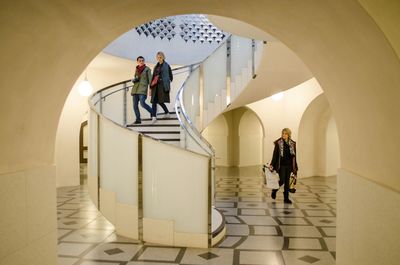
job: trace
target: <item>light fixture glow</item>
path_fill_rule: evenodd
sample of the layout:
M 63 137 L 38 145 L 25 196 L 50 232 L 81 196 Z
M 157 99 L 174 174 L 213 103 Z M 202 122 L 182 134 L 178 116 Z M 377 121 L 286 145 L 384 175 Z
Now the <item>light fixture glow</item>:
M 78 90 L 80 95 L 86 97 L 92 94 L 93 88 L 91 84 L 90 83 L 87 78 L 87 74 L 85 74 L 85 78 L 79 85 Z
M 226 104 L 229 105 L 231 103 L 230 96 L 227 96 L 226 99 Z
M 278 101 L 282 100 L 283 96 L 284 96 L 283 92 L 279 92 L 279 93 L 272 95 L 271 97 L 274 101 Z

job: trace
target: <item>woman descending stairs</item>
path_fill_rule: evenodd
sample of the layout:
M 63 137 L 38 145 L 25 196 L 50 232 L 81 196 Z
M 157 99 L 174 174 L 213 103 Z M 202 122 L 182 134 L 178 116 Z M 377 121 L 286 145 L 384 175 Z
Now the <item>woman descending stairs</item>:
M 176 145 L 180 146 L 181 135 L 181 131 L 180 124 L 175 112 L 170 112 L 168 116 L 164 114 L 157 114 L 157 122 L 153 123 L 150 118 L 144 119 L 141 120 L 141 124 L 132 124 L 126 126 L 131 129 L 159 140 L 163 141 L 167 143 Z

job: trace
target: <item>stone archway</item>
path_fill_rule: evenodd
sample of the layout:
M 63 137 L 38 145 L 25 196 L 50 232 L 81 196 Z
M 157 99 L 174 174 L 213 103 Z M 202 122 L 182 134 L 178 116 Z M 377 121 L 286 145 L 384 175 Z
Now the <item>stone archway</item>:
M 315 176 L 331 176 L 337 174 L 337 170 L 340 166 L 339 141 L 338 142 L 336 123 L 330 109 L 329 104 L 324 94 L 319 94 L 308 106 L 302 116 L 299 124 L 298 137 L 298 162 L 301 166 L 302 170 L 302 176 L 306 177 Z
M 240 118 L 238 126 L 239 146 L 239 166 L 255 166 L 263 164 L 263 154 L 264 128 L 259 118 L 255 112 L 249 108 L 245 108 L 245 111 Z
M 13 198 L 11 194 L 19 194 L 22 200 L 13 200 L 15 204 L 7 204 L 2 214 L 8 225 L 0 231 L 7 245 L 2 248 L 0 261 L 16 264 L 29 260 L 31 264 L 54 264 L 55 250 L 54 196 L 54 145 L 58 119 L 69 90 L 79 75 L 95 55 L 111 41 L 133 26 L 154 18 L 176 14 L 195 13 L 213 14 L 230 17 L 244 21 L 270 33 L 289 47 L 300 57 L 313 73 L 325 91 L 338 125 L 343 170 L 339 173 L 347 178 L 346 183 L 339 182 L 339 197 L 346 198 L 357 196 L 358 200 L 353 202 L 353 209 L 363 205 L 363 198 L 368 197 L 371 189 L 377 190 L 390 188 L 390 192 L 382 192 L 386 197 L 376 197 L 381 202 L 397 202 L 400 188 L 400 182 L 393 169 L 397 167 L 397 151 L 400 146 L 398 140 L 386 146 L 385 155 L 381 153 L 382 138 L 388 128 L 397 132 L 400 126 L 391 119 L 399 113 L 398 101 L 400 82 L 400 63 L 394 49 L 399 50 L 398 39 L 385 26 L 398 24 L 399 17 L 390 17 L 381 24 L 381 15 L 376 16 L 387 37 L 369 14 L 376 14 L 374 7 L 368 6 L 369 15 L 357 1 L 302 1 L 286 3 L 275 1 L 203 1 L 155 0 L 151 6 L 139 1 L 114 1 L 104 0 L 89 3 L 44 0 L 39 3 L 35 1 L 27 1 L 23 4 L 12 2 L 2 3 L 0 30 L 2 36 L 0 65 L 2 74 L 0 104 L 1 139 L 0 170 L 1 185 L 6 192 L 5 198 Z M 373 230 L 374 224 L 391 221 L 398 224 L 395 218 L 386 218 L 395 206 L 387 211 L 381 209 L 380 216 L 369 222 L 369 213 L 362 211 L 350 212 L 347 205 L 339 202 L 338 260 L 338 264 L 369 264 L 382 263 L 389 264 L 398 258 L 399 254 L 387 255 L 377 253 L 397 253 L 396 243 L 389 245 L 380 244 L 378 238 L 385 238 L 388 243 L 396 237 L 389 224 L 375 234 L 361 232 Z M 48 249 L 36 259 L 38 245 Z M 358 187 L 357 194 L 347 187 L 348 182 Z M 357 225 L 361 230 L 351 231 L 360 221 L 364 226 Z M 19 233 L 20 237 L 15 236 L 15 231 L 27 231 Z M 384 87 L 384 93 L 378 93 Z

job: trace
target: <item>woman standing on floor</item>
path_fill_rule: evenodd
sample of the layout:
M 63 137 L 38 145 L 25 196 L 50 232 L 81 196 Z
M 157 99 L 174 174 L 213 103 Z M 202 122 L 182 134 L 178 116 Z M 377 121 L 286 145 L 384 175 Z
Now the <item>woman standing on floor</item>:
M 150 83 L 152 77 L 150 68 L 146 66 L 144 57 L 140 55 L 137 59 L 137 64 L 134 77 L 132 81 L 134 85 L 133 86 L 131 92 L 133 99 L 133 106 L 136 118 L 135 124 L 141 124 L 141 119 L 140 112 L 138 107 L 139 101 L 143 108 L 147 110 L 150 114 L 151 118 L 156 117 L 149 105 L 147 105 L 145 101 L 147 97 L 148 87 Z
M 152 120 L 155 124 L 157 115 L 157 104 L 159 104 L 163 109 L 165 113 L 165 118 L 169 118 L 169 111 L 165 103 L 170 103 L 170 84 L 173 80 L 173 76 L 171 68 L 169 64 L 165 60 L 165 55 L 162 51 L 158 52 L 156 57 L 158 62 L 154 68 L 152 80 L 151 85 L 151 94 L 152 110 L 155 115 Z
M 289 184 L 291 172 L 292 174 L 297 175 L 298 168 L 297 164 L 296 153 L 296 142 L 291 139 L 291 130 L 288 128 L 284 128 L 282 131 L 282 135 L 279 139 L 274 142 L 274 146 L 273 157 L 269 168 L 271 171 L 275 170 L 279 175 L 280 180 L 278 185 L 282 186 L 284 183 L 284 202 L 290 204 L 292 203 L 289 197 Z M 274 189 L 271 194 L 271 198 L 275 200 L 278 189 Z

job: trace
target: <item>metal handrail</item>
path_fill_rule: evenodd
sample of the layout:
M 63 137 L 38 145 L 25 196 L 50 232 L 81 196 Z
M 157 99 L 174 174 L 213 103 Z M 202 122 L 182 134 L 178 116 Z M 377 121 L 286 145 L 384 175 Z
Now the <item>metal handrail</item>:
M 173 145 L 168 144 L 161 140 L 148 135 L 142 133 L 138 131 L 134 131 L 130 130 L 124 126 L 121 125 L 109 118 L 104 115 L 95 108 L 96 104 L 102 99 L 104 99 L 108 97 L 108 96 L 120 91 L 123 90 L 129 89 L 133 85 L 126 87 L 122 88 L 100 97 L 100 99 L 95 102 L 92 102 L 95 96 L 99 95 L 106 90 L 107 90 L 116 86 L 125 84 L 126 83 L 131 82 L 131 80 L 126 80 L 108 86 L 93 93 L 88 99 L 88 101 L 90 109 L 97 113 L 100 116 L 104 118 L 109 121 L 115 125 L 124 129 L 126 129 L 132 132 L 140 135 L 145 138 L 151 139 L 159 143 L 163 144 L 177 148 L 182 149 L 181 147 Z M 190 68 L 199 64 L 200 63 L 196 63 L 186 66 L 184 66 L 172 69 L 172 71 L 175 71 L 187 68 Z M 187 151 L 204 157 L 208 157 L 208 156 L 189 150 L 185 150 Z M 180 72 L 183 73 L 185 72 Z
M 123 84 L 131 82 L 131 79 L 128 79 L 108 86 L 101 89 L 97 91 L 93 95 L 93 96 L 102 92 L 106 90 L 110 89 L 119 85 L 123 85 Z M 118 92 L 122 90 L 127 90 L 132 87 L 134 86 L 132 85 L 130 85 L 114 91 L 103 96 L 97 101 L 93 104 L 95 105 L 101 100 L 103 100 L 107 98 L 109 96 Z M 194 64 L 193 64 L 186 66 L 179 67 L 172 69 L 172 73 L 173 72 L 184 69 L 190 68 L 199 64 L 200 63 L 196 63 Z M 176 74 L 180 74 L 185 72 L 187 71 L 184 71 L 182 72 Z
M 175 109 L 177 116 L 182 128 L 187 132 L 196 143 L 208 154 L 212 157 L 215 157 L 215 150 L 211 144 L 205 139 L 193 124 L 186 111 L 183 102 L 183 93 L 186 87 L 187 80 L 191 77 L 189 75 L 179 90 L 176 97 L 175 104 Z M 215 50 L 203 60 L 202 60 L 194 70 L 198 69 L 202 63 L 203 64 L 208 59 L 217 51 L 223 46 L 231 36 L 230 34 L 223 43 L 221 43 L 219 47 Z M 180 116 L 181 112 L 185 120 L 184 122 Z M 189 125 L 190 131 L 185 124 L 185 122 Z M 204 148 L 203 145 L 206 145 L 207 148 Z

